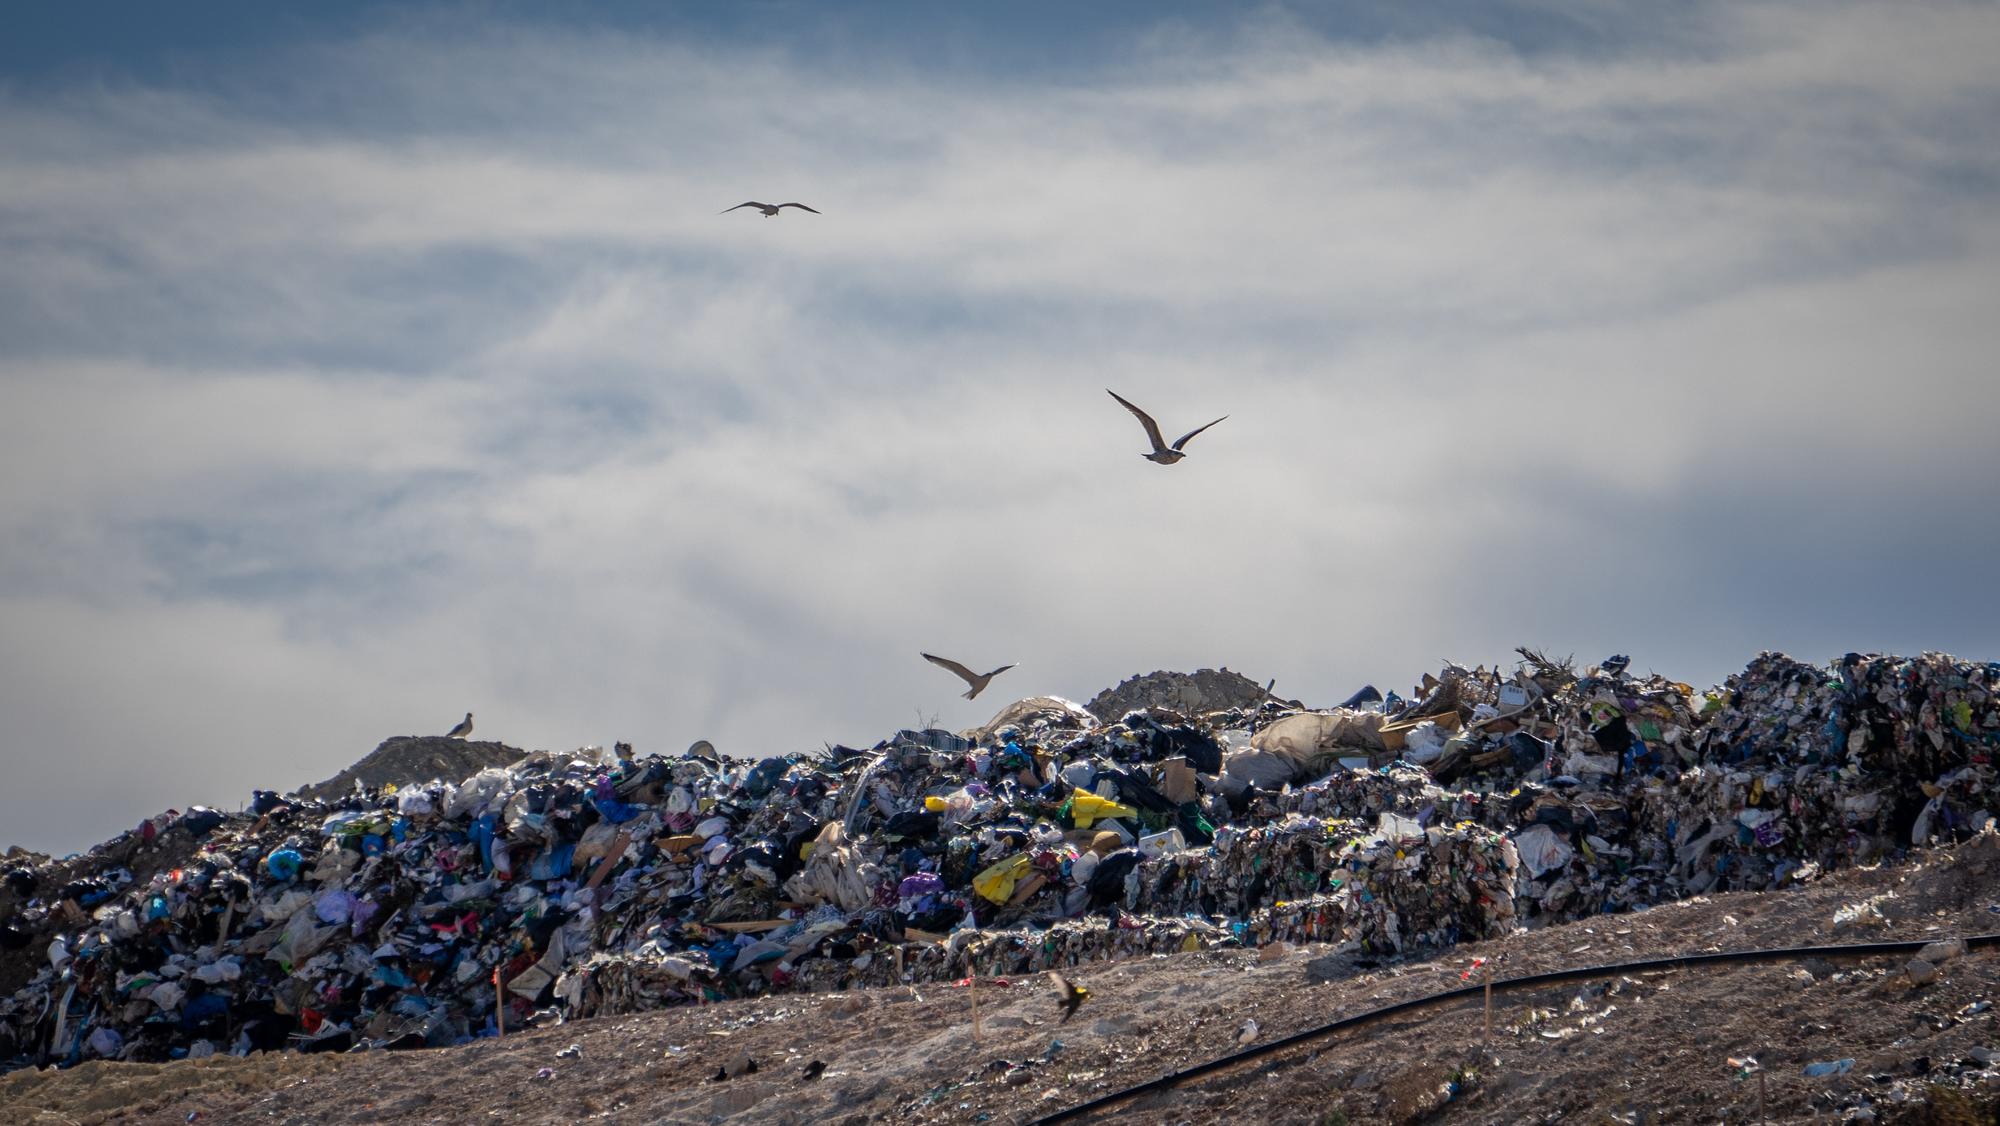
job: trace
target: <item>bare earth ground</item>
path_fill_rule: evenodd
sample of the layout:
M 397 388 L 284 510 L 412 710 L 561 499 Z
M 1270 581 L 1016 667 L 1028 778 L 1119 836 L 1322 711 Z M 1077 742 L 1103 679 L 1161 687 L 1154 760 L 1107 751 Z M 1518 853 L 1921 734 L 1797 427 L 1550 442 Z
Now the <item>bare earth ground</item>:
M 2000 838 L 1990 834 L 1919 865 L 1847 872 L 1790 891 L 1715 896 L 1463 947 L 1431 961 L 1379 967 L 1317 985 L 1306 967 L 1328 949 L 1218 950 L 1084 966 L 1075 975 L 1094 995 L 1063 1024 L 1047 976 L 979 984 L 980 1037 L 974 1037 L 967 989 L 938 986 L 777 997 L 578 1022 L 438 1051 L 216 1059 L 160 1065 L 100 1064 L 0 1077 L 0 1123 L 40 1123 L 254 1122 L 303 1124 L 404 1122 L 859 1123 L 1021 1122 L 1234 1050 L 1246 1020 L 1258 1022 L 1255 1044 L 1393 1001 L 1455 988 L 1473 956 L 1504 956 L 1499 976 L 1696 952 L 2000 932 Z M 1945 963 L 1935 983 L 1913 987 L 1897 958 L 1630 974 L 1497 999 L 1492 1045 L 1482 1054 L 1478 1005 L 1430 1009 L 1320 1040 L 1124 1104 L 1093 1120 L 1123 1122 L 1524 1122 L 1639 1123 L 1759 1121 L 1760 1080 L 1739 1078 L 1728 1058 L 1754 1056 L 1764 1065 L 1763 1117 L 1772 1121 L 1834 1120 L 1868 1100 L 1882 1122 L 1991 1122 L 2000 1078 L 1981 1058 L 2000 1045 L 1994 1002 L 2000 1002 L 2000 952 L 1984 951 Z M 1883 894 L 1880 924 L 1834 931 L 1835 910 Z M 1853 1057 L 1847 1075 L 1804 1078 L 1806 1063 Z M 743 1054 L 759 1069 L 721 1082 L 710 1077 Z M 800 1074 L 814 1058 L 826 1064 L 816 1081 Z M 1456 1095 L 1443 1088 L 1465 1067 Z

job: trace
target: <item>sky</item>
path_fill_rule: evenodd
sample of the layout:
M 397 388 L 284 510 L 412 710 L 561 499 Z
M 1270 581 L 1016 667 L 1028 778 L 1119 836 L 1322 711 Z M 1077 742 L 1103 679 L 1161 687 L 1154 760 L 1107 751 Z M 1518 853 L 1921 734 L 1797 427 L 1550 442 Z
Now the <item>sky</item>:
M 2000 10 L 1993 4 L 1515 2 L 1506 4 L 694 5 L 41 5 L 11 15 L 0 64 L 0 846 L 83 849 L 169 806 L 222 805 L 329 777 L 391 735 L 441 733 L 471 709 L 479 736 L 537 749 L 632 741 L 645 754 L 708 739 L 737 757 L 866 744 L 921 721 L 963 728 L 1032 693 L 1085 699 L 1132 673 L 1224 665 L 1323 705 L 1367 682 L 1401 690 L 1445 661 L 1509 663 L 1518 644 L 1713 685 L 1766 648 L 1821 662 L 1851 650 L 1999 659 L 2000 472 Z M 1105 389 L 1153 410 L 1170 437 L 1225 413 L 1171 468 L 1147 463 L 1143 433 Z M 1011 670 L 974 702 L 919 650 Z M 823 214 L 717 212 L 744 199 L 808 202 Z

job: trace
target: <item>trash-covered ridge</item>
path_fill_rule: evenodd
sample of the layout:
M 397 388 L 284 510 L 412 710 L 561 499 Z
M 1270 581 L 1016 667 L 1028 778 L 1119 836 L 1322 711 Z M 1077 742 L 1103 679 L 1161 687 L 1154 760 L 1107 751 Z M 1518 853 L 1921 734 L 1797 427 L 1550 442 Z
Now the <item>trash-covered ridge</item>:
M 1363 690 L 1341 708 L 1307 711 L 1279 701 L 1194 715 L 1147 707 L 1108 723 L 1056 697 L 1021 700 L 975 732 L 904 731 L 876 746 L 754 761 L 541 751 L 462 780 L 359 790 L 334 802 L 260 792 L 247 813 L 170 812 L 78 858 L 19 864 L 0 890 L 0 974 L 0 1057 L 6 1067 L 98 1057 L 147 1060 L 293 1047 L 313 1051 L 448 1044 L 536 1022 L 768 993 L 1033 972 L 1117 955 L 1317 940 L 1390 956 L 1710 891 L 1770 888 L 1971 834 L 1994 820 L 1991 754 L 2000 740 L 2000 665 L 1853 654 L 1821 667 L 1766 653 L 1715 690 L 1630 673 L 1623 657 L 1581 671 L 1525 650 L 1514 671 L 1447 666 L 1406 698 Z

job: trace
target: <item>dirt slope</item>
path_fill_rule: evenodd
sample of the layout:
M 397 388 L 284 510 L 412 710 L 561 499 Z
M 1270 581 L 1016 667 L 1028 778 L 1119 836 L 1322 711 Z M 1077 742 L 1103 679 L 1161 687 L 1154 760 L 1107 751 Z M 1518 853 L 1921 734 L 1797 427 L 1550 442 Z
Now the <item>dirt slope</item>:
M 527 752 L 496 741 L 476 741 L 435 736 L 397 736 L 385 740 L 366 756 L 330 779 L 298 789 L 299 794 L 321 800 L 333 800 L 350 794 L 357 782 L 369 787 L 422 783 L 436 778 L 457 784 L 484 768 L 506 766 L 526 756 Z
M 1047 978 L 979 984 L 980 1037 L 974 1039 L 968 990 L 948 987 L 780 997 L 582 1022 L 431 1052 L 212 1060 L 161 1065 L 89 1064 L 69 1072 L 23 1072 L 0 1079 L 0 1122 L 185 1122 L 331 1123 L 422 1122 L 1020 1122 L 1233 1050 L 1248 1019 L 1263 1042 L 1383 1003 L 1453 988 L 1473 956 L 1504 956 L 1501 976 L 1689 952 L 2000 932 L 2000 837 L 1989 834 L 1914 866 L 1844 872 L 1792 891 L 1717 896 L 1463 947 L 1437 961 L 1350 969 L 1356 975 L 1321 983 L 1323 947 L 1272 955 L 1224 949 L 1078 968 L 1093 996 L 1064 1024 Z M 2000 953 L 1978 952 L 1943 964 L 1936 982 L 1914 987 L 1890 959 L 1630 975 L 1500 999 L 1492 1045 L 1482 1054 L 1477 1006 L 1434 1009 L 1300 1047 L 1113 1110 L 1096 1120 L 1124 1122 L 1736 1122 L 1757 1120 L 1759 1081 L 1739 1078 L 1728 1059 L 1754 1055 L 1765 1066 L 1764 1116 L 1773 1121 L 1843 1121 L 1867 1103 L 1878 1122 L 1994 1122 L 1955 1114 L 2000 1090 L 1984 1058 L 2000 1045 L 1992 1002 L 2000 1002 Z M 1876 898 L 1880 922 L 1835 930 L 1836 910 Z M 1808 1062 L 1853 1058 L 1847 1074 L 1806 1079 Z M 758 1071 L 718 1082 L 710 1078 L 740 1055 L 757 1061 Z M 827 1065 L 816 1081 L 800 1074 L 813 1058 Z

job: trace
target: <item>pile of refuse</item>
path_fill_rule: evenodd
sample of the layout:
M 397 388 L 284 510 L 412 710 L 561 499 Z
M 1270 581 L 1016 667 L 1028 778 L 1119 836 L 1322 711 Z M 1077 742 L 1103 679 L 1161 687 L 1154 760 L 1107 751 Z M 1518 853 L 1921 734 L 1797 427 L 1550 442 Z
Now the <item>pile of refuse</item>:
M 1109 722 L 1054 696 L 1018 701 L 972 732 L 903 731 L 873 747 L 730 761 L 702 742 L 682 757 L 635 757 L 629 749 L 520 753 L 462 779 L 356 786 L 343 795 L 257 793 L 247 811 L 173 810 L 80 857 L 15 861 L 0 893 L 0 1068 L 101 1058 L 151 1060 L 290 1047 L 310 1051 L 438 1046 L 541 1022 L 768 993 L 1016 974 L 1122 956 L 1313 940 L 1384 958 L 1716 890 L 1768 888 L 1975 833 L 1995 818 L 1992 754 L 2000 744 L 2000 665 L 1854 655 L 1820 668 L 1768 653 L 1712 691 L 1629 671 L 1623 656 L 1582 671 L 1525 649 L 1514 671 L 1448 665 L 1406 697 L 1364 689 L 1339 708 L 1309 711 L 1263 693 L 1199 715 L 1139 705 Z

